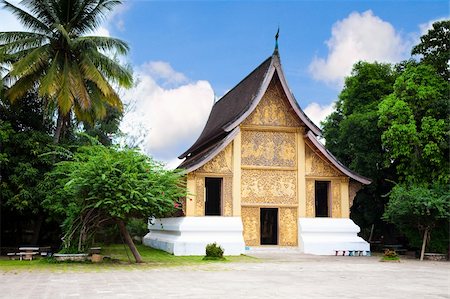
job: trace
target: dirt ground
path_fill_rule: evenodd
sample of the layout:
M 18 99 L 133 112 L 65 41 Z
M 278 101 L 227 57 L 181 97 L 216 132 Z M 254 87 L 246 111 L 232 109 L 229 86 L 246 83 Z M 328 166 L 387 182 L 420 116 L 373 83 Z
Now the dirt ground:
M 203 265 L 163 268 L 124 269 L 98 272 L 90 271 L 85 272 L 23 271 L 0 272 L 0 298 L 234 298 L 409 298 L 450 298 L 450 262 L 404 260 L 400 263 L 379 262 L 379 257 L 354 257 L 314 256 L 295 253 L 254 253 L 253 254 L 259 258 L 256 262 L 244 263 L 213 263 Z

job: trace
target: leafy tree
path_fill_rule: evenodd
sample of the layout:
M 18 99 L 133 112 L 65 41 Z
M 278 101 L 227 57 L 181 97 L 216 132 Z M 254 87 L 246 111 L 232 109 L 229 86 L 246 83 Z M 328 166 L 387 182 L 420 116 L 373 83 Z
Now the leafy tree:
M 50 136 L 51 125 L 43 121 L 45 112 L 35 93 L 28 93 L 18 102 L 13 105 L 8 102 L 0 102 L 0 192 L 2 201 L 3 217 L 9 218 L 8 222 L 3 225 L 10 230 L 20 222 L 24 222 L 20 226 L 26 226 L 26 223 L 33 223 L 34 231 L 32 238 L 27 241 L 37 245 L 40 234 L 40 229 L 45 217 L 41 204 L 43 193 L 38 187 L 39 183 L 44 177 L 45 172 L 49 171 L 55 161 L 54 157 L 50 157 L 43 154 L 53 150 L 54 145 Z M 17 236 L 13 237 L 19 242 L 25 242 L 22 238 L 21 229 L 17 227 Z
M 161 165 L 150 158 L 132 149 L 120 149 L 98 145 L 80 147 L 71 160 L 59 163 L 47 177 L 44 183 L 50 191 L 45 200 L 46 207 L 56 215 L 61 215 L 65 219 L 63 227 L 64 231 L 64 247 L 72 247 L 76 241 L 79 250 L 82 250 L 98 227 L 112 221 L 118 225 L 121 233 L 138 263 L 143 261 L 126 228 L 126 222 L 135 217 L 162 217 L 173 213 L 178 205 L 178 199 L 185 196 L 185 187 L 179 172 L 165 170 Z
M 420 259 L 423 260 L 425 249 L 430 238 L 432 230 L 438 225 L 448 227 L 450 216 L 450 191 L 447 186 L 444 188 L 437 185 L 432 187 L 426 186 L 412 185 L 410 188 L 403 185 L 396 185 L 390 194 L 390 200 L 388 204 L 383 218 L 388 221 L 394 224 L 411 240 L 415 240 L 415 234 L 419 233 L 423 236 L 422 241 L 422 247 Z M 415 227 L 415 231 L 410 229 Z M 446 240 L 448 243 L 448 235 Z
M 323 133 L 326 140 L 326 147 L 341 161 L 355 171 L 372 179 L 374 183 L 363 188 L 357 195 L 352 207 L 352 217 L 361 227 L 369 227 L 373 224 L 384 225 L 380 221 L 384 209 L 385 199 L 384 195 L 391 190 L 391 186 L 385 179 L 395 179 L 395 169 L 390 166 L 385 167 L 382 162 L 384 158 L 384 151 L 380 137 L 382 133 L 381 129 L 377 127 L 378 115 L 378 105 L 384 97 L 392 93 L 397 73 L 389 64 L 360 62 L 354 65 L 351 76 L 346 78 L 345 84 L 336 104 L 336 109 L 323 123 Z
M 104 118 L 109 107 L 122 111 L 122 102 L 111 84 L 130 88 L 132 81 L 131 73 L 105 53 L 114 52 L 123 55 L 128 52 L 128 45 L 119 39 L 85 35 L 98 27 L 104 15 L 122 2 L 115 0 L 60 0 L 56 1 L 36 0 L 25 0 L 21 2 L 28 10 L 21 8 L 3 0 L 3 8 L 12 12 L 30 32 L 0 32 L 0 66 L 9 70 L 2 83 L 7 87 L 4 95 L 14 102 L 38 85 L 39 96 L 45 99 L 47 108 L 52 112 L 55 108 L 58 116 L 54 137 L 55 142 L 59 142 L 62 133 L 71 124 L 71 113 L 73 112 L 78 120 L 93 123 L 95 119 Z
M 444 79 L 449 80 L 450 76 L 449 64 L 450 58 L 450 20 L 446 20 L 442 21 L 439 21 L 432 24 L 432 28 L 424 35 L 420 37 L 421 42 L 413 48 L 411 53 L 414 55 L 422 55 L 421 62 L 427 64 L 432 65 Z
M 401 180 L 414 184 L 426 184 L 431 185 L 436 182 L 448 184 L 450 176 L 448 170 L 450 166 L 448 158 L 449 154 L 449 132 L 450 126 L 448 116 L 449 100 L 448 96 L 449 84 L 435 72 L 434 68 L 428 65 L 408 66 L 403 73 L 398 77 L 394 85 L 394 91 L 379 104 L 379 118 L 378 125 L 383 131 L 381 139 L 386 152 L 385 165 L 396 165 L 397 172 Z
M 449 167 L 449 135 L 450 125 L 448 115 L 448 100 L 449 82 L 437 74 L 435 69 L 431 65 L 421 64 L 407 66 L 404 71 L 396 80 L 393 93 L 386 97 L 379 105 L 379 118 L 378 125 L 383 131 L 381 139 L 386 152 L 385 165 L 395 165 L 397 171 L 399 184 L 393 190 L 383 219 L 395 224 L 408 238 L 414 246 L 417 229 L 423 235 L 421 259 L 424 253 L 432 229 L 436 228 L 437 233 L 448 231 L 448 218 L 450 191 L 447 186 L 450 180 Z M 445 245 L 437 247 L 448 247 L 448 236 L 436 242 L 441 241 Z

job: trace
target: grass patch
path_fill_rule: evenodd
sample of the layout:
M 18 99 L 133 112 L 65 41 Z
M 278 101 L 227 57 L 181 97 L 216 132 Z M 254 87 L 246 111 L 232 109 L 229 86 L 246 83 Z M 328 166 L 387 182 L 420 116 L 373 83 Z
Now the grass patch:
M 42 271 L 55 271 L 59 272 L 74 271 L 101 271 L 117 269 L 127 269 L 132 270 L 137 269 L 157 267 L 164 267 L 200 265 L 217 262 L 217 260 L 203 260 L 203 256 L 175 256 L 160 250 L 155 249 L 142 245 L 136 245 L 144 262 L 143 264 L 135 264 L 133 256 L 130 251 L 121 244 L 115 244 L 111 245 L 98 245 L 102 247 L 101 254 L 112 258 L 101 263 L 81 262 L 57 262 L 52 259 L 40 258 L 30 261 L 10 260 L 6 257 L 0 258 L 0 271 L 31 271 L 35 270 Z M 259 260 L 255 258 L 243 255 L 239 256 L 228 256 L 220 262 L 226 263 L 239 262 L 255 262 Z

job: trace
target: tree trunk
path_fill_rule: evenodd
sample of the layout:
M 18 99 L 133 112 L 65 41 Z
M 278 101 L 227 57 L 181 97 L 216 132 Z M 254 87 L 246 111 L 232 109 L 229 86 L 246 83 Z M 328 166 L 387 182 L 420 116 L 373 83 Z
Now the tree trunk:
M 56 127 L 53 140 L 55 144 L 58 144 L 59 142 L 62 130 L 64 121 L 63 120 L 63 115 L 58 110 L 58 115 Z
M 118 225 L 120 232 L 122 235 L 126 243 L 130 249 L 136 261 L 136 263 L 141 263 L 143 262 L 142 258 L 137 249 L 129 233 L 126 228 L 125 223 L 124 224 L 123 220 L 117 219 L 116 222 Z
M 38 218 L 35 223 L 34 228 L 31 244 L 32 246 L 38 245 L 39 238 L 40 234 L 40 232 L 44 218 L 41 214 L 38 217 Z
M 422 248 L 421 250 L 420 261 L 423 261 L 426 245 L 429 231 L 429 227 L 426 227 L 424 232 L 423 239 Z

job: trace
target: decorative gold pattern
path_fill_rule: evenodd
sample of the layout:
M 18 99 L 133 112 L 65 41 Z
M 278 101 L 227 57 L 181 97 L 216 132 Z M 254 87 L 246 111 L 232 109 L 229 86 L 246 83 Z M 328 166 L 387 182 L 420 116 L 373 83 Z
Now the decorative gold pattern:
M 196 170 L 196 172 L 201 173 L 232 173 L 232 146 L 230 143 L 228 146 L 223 149 L 220 153 L 211 160 L 201 167 Z
M 306 146 L 306 151 L 305 156 L 307 162 L 306 165 L 306 176 L 324 176 L 329 177 L 342 176 L 342 174 L 335 168 L 328 163 L 323 160 L 319 155 L 313 152 L 309 146 Z
M 313 180 L 306 180 L 306 217 L 315 217 L 315 181 Z
M 280 240 L 279 244 L 282 246 L 297 246 L 297 235 L 298 237 L 297 229 L 298 225 L 297 224 L 297 208 L 280 208 L 279 211 L 280 214 L 279 219 L 279 224 L 280 230 L 279 237 L 280 235 Z
M 222 198 L 223 206 L 222 211 L 223 209 L 223 216 L 232 216 L 233 211 L 232 202 L 232 177 L 224 177 L 223 180 L 223 193 Z
M 297 175 L 295 171 L 284 171 L 262 170 L 254 170 L 242 169 L 241 190 L 241 200 L 242 204 L 260 203 L 287 204 L 298 204 L 296 194 Z
M 266 92 L 253 112 L 244 120 L 243 125 L 264 125 L 277 126 L 300 127 L 301 125 L 294 113 L 283 90 L 278 78 L 274 76 Z
M 245 244 L 249 246 L 255 246 L 260 245 L 260 208 L 242 207 L 241 210 L 241 216 L 243 224 L 243 235 Z
M 335 218 L 340 218 L 342 217 L 341 212 L 341 201 L 340 182 L 338 181 L 332 181 L 331 184 L 331 189 L 332 195 L 331 193 L 332 211 L 332 217 Z
M 349 184 L 349 206 L 350 208 L 353 204 L 354 199 L 358 191 L 361 189 L 362 185 L 362 184 L 353 180 L 351 180 Z
M 205 188 L 204 181 L 204 177 L 196 177 L 196 196 L 195 211 L 195 215 L 198 216 L 204 216 L 205 207 L 204 196 L 205 196 L 204 191 L 204 186 Z
M 242 165 L 251 166 L 268 166 L 291 167 L 296 167 L 296 154 L 295 133 L 281 132 L 242 131 Z

